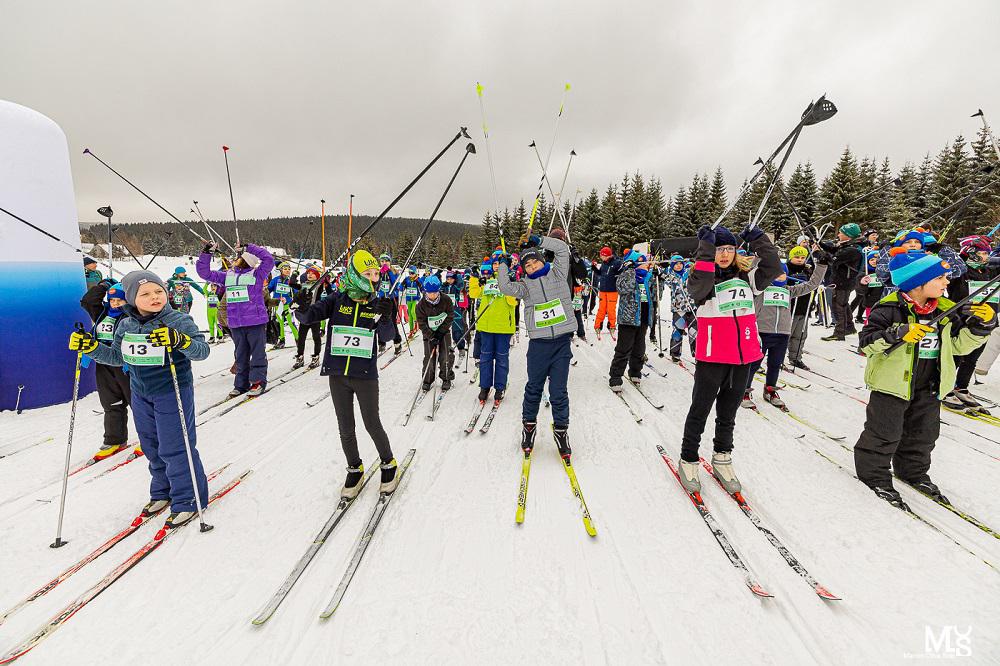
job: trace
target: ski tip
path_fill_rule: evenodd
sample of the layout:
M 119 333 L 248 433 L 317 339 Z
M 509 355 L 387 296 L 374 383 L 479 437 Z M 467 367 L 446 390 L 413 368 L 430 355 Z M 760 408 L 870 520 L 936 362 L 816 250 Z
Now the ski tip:
M 835 595 L 821 585 L 816 585 L 814 589 L 817 595 L 821 598 L 825 600 L 831 601 L 835 601 L 842 600 L 841 598 Z
M 760 584 L 749 580 L 747 584 L 752 593 L 759 597 L 764 598 L 774 598 L 774 595 L 770 593 L 762 587 L 761 588 Z
M 167 532 L 167 527 L 161 527 L 161 529 L 157 531 L 153 538 L 154 541 L 160 541 L 166 536 Z
M 138 527 L 142 525 L 143 521 L 143 517 L 142 516 L 138 516 L 136 517 L 135 517 L 131 524 L 131 527 Z

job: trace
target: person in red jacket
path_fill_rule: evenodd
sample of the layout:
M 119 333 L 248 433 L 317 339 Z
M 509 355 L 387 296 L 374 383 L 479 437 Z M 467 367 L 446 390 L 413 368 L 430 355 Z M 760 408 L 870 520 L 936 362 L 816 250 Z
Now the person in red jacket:
M 783 272 L 778 252 L 766 234 L 758 227 L 748 227 L 739 235 L 757 257 L 756 265 L 751 256 L 737 256 L 738 239 L 727 228 L 703 226 L 698 232 L 699 245 L 688 281 L 688 292 L 697 308 L 696 366 L 691 404 L 685 421 L 679 470 L 682 484 L 690 492 L 700 492 L 699 467 L 699 445 L 713 403 L 717 412 L 712 461 L 713 472 L 729 493 L 741 490 L 740 483 L 732 469 L 733 436 L 736 416 L 748 380 L 751 364 L 763 358 L 754 306 L 754 295 L 762 292 Z

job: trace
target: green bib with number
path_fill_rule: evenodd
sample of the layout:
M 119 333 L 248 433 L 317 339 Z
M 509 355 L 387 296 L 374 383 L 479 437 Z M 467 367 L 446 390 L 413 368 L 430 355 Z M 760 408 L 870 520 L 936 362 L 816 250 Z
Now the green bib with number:
M 257 282 L 253 272 L 238 274 L 231 271 L 227 273 L 225 282 L 226 294 L 226 299 L 228 303 L 234 303 L 247 302 L 250 300 L 249 293 L 249 288 Z
M 534 315 L 534 324 L 536 328 L 545 328 L 553 326 L 566 321 L 567 317 L 559 298 L 540 304 L 533 305 Z
M 290 285 L 280 282 L 276 284 L 275 292 L 279 294 L 286 295 L 291 293 L 291 289 Z
M 125 333 L 121 343 L 121 350 L 124 362 L 131 366 L 163 366 L 165 361 L 165 348 L 152 345 L 148 342 L 146 334 Z
M 418 288 L 416 287 L 409 287 L 405 289 L 405 294 L 409 297 L 414 297 L 418 296 Z
M 206 297 L 207 303 L 209 307 L 213 307 L 217 306 L 219 301 L 218 296 L 214 293 L 209 293 Z
M 640 296 L 640 303 L 648 303 L 648 296 L 647 289 L 645 284 L 639 284 Z
M 790 303 L 790 297 L 788 288 L 772 286 L 765 288 L 763 304 L 767 306 L 781 307 L 788 308 Z
M 882 287 L 883 285 L 882 281 L 874 272 L 869 274 L 870 279 L 867 285 L 869 288 L 876 287 Z
M 336 356 L 361 357 L 371 359 L 374 341 L 374 330 L 357 327 L 335 325 L 331 327 L 330 354 Z
M 498 287 L 498 283 L 494 280 L 490 280 L 483 284 L 483 294 L 486 296 L 492 296 L 496 297 L 502 295 Z
M 582 310 L 583 303 L 583 299 L 581 295 L 577 295 L 573 297 L 572 303 L 575 311 Z
M 995 283 L 985 291 L 974 298 L 973 301 L 977 303 L 987 302 L 989 303 L 1000 304 L 1000 284 Z M 968 282 L 969 293 L 972 293 L 986 285 L 988 281 L 970 280 Z
M 105 318 L 98 322 L 95 329 L 96 333 L 96 338 L 101 341 L 112 341 L 114 338 L 115 323 L 116 319 L 110 318 Z
M 436 331 L 440 326 L 444 322 L 448 315 L 449 314 L 445 312 L 438 315 L 430 316 L 428 318 L 428 325 L 432 330 Z
M 923 359 L 938 359 L 940 355 L 940 340 L 938 332 L 935 330 L 928 333 L 922 338 L 918 344 L 918 358 Z
M 749 284 L 745 281 L 738 278 L 734 278 L 721 283 L 715 286 L 715 297 L 717 302 L 717 306 L 720 312 L 731 312 L 735 310 L 746 309 L 753 309 L 753 296 Z

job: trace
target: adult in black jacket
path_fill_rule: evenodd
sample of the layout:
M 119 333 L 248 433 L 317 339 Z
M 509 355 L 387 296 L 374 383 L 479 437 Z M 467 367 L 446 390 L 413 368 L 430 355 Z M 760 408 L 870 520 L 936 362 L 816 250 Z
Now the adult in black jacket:
M 100 459 L 117 452 L 128 443 L 128 407 L 131 402 L 130 381 L 122 367 L 97 363 L 95 376 L 100 403 L 104 411 L 104 438 L 102 447 L 94 458 Z M 124 290 L 112 279 L 105 279 L 90 287 L 79 303 L 95 323 L 92 332 L 100 344 L 112 345 L 123 307 L 126 303 Z
M 845 340 L 847 335 L 857 334 L 850 306 L 850 298 L 857 284 L 862 267 L 863 257 L 861 249 L 864 241 L 860 239 L 861 230 L 858 224 L 848 223 L 839 228 L 837 242 L 824 241 L 820 244 L 823 249 L 834 256 L 828 272 L 830 284 L 834 287 L 833 304 L 833 312 L 835 320 L 835 327 L 832 335 L 822 338 L 824 340 Z
M 353 253 L 339 290 L 303 309 L 296 309 L 295 316 L 303 326 L 315 325 L 327 319 L 327 341 L 321 374 L 328 377 L 342 445 L 348 465 L 347 477 L 340 496 L 351 499 L 358 495 L 364 471 L 355 432 L 354 399 L 356 395 L 365 427 L 375 444 L 381 461 L 381 492 L 393 492 L 398 484 L 397 467 L 388 438 L 379 417 L 379 391 L 376 346 L 376 327 L 382 318 L 393 318 L 393 300 L 375 297 L 375 285 L 379 278 L 379 263 L 368 251 L 360 250 Z

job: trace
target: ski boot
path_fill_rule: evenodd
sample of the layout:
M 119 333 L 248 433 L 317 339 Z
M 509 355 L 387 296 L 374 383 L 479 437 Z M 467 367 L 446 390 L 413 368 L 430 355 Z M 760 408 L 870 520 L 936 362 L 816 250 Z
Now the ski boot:
M 347 467 L 347 476 L 340 494 L 341 498 L 347 500 L 352 500 L 356 498 L 361 489 L 361 481 L 363 477 L 364 469 L 363 464 L 356 467 Z
M 691 463 L 680 458 L 678 470 L 681 484 L 688 493 L 700 493 L 701 487 L 699 473 L 699 462 Z
M 94 462 L 100 461 L 113 455 L 125 448 L 126 444 L 104 444 L 93 457 Z
M 767 386 L 765 388 L 763 397 L 765 401 L 769 403 L 773 406 L 783 411 L 787 411 L 787 407 L 784 401 L 779 396 L 775 387 Z
M 670 355 L 670 359 L 672 363 L 679 364 L 681 361 L 681 357 L 679 356 Z
M 398 485 L 399 481 L 397 470 L 397 462 L 394 457 L 389 463 L 384 462 L 380 464 L 381 474 L 380 494 L 390 494 L 395 491 Z
M 378 354 L 380 355 L 385 352 L 386 348 L 387 348 L 387 344 L 383 342 L 379 342 L 378 347 Z
M 629 380 L 636 388 L 640 388 L 642 379 L 641 376 L 633 377 L 634 376 L 629 376 Z
M 256 397 L 261 395 L 265 390 L 265 388 L 262 382 L 253 382 L 250 388 L 247 392 L 247 395 L 251 397 Z
M 792 368 L 796 369 L 800 369 L 808 371 L 810 369 L 800 360 L 792 361 L 791 364 Z
M 480 402 L 484 402 L 489 398 L 490 388 L 486 388 L 481 388 L 479 394 L 478 399 Z
M 951 504 L 947 497 L 942 494 L 938 486 L 929 480 L 921 482 L 909 481 L 903 481 L 918 491 L 928 496 L 937 502 L 950 505 Z
M 968 389 L 961 389 L 957 388 L 951 393 L 959 400 L 963 403 L 965 407 L 980 412 L 984 412 L 986 411 L 978 400 L 972 396 Z
M 401 342 L 395 342 L 394 345 L 394 354 L 398 356 L 399 355 L 401 354 L 403 350 L 403 346 Z
M 967 408 L 966 404 L 957 396 L 955 391 L 948 393 L 942 401 L 942 406 L 949 409 L 960 412 L 964 412 Z
M 140 517 L 145 518 L 154 516 L 170 506 L 170 499 L 151 499 L 143 508 L 140 513 Z
M 530 454 L 534 446 L 537 428 L 537 423 L 533 421 L 524 421 L 522 425 L 522 434 L 521 447 L 525 454 Z
M 441 389 L 443 393 L 444 392 L 447 391 L 451 389 L 452 385 L 451 379 L 447 379 L 442 381 Z
M 733 494 L 741 491 L 741 484 L 733 471 L 731 453 L 727 452 L 714 452 L 711 459 L 713 471 L 713 475 L 720 481 L 727 493 Z
M 308 366 L 308 369 L 313 369 L 317 367 L 320 363 L 320 355 L 313 355 Z
M 748 388 L 745 392 L 740 406 L 743 408 L 752 409 L 756 409 L 756 404 L 753 400 L 752 395 L 752 390 Z
M 501 401 L 503 398 L 505 393 L 505 389 L 495 389 L 494 394 L 494 401 L 497 402 Z
M 216 342 L 216 338 L 213 336 L 209 338 L 208 342 L 209 344 L 213 344 Z
M 285 346 L 285 341 L 283 340 L 279 340 L 274 344 L 273 348 L 274 350 L 283 349 Z
M 458 363 L 460 363 L 464 360 L 467 353 L 467 349 L 460 349 L 458 352 Z
M 901 496 L 890 484 L 888 487 L 872 486 L 871 488 L 879 498 L 883 499 L 896 508 L 909 512 L 910 510 L 908 506 L 903 501 Z
M 610 386 L 611 391 L 618 394 L 622 393 L 623 389 L 623 387 L 622 383 L 617 383 L 619 384 L 609 384 Z
M 297 369 L 303 367 L 304 363 L 304 356 L 300 355 L 295 356 L 293 364 L 291 369 Z
M 835 333 L 828 336 L 820 338 L 823 341 L 845 341 L 847 337 Z
M 559 427 L 553 426 L 553 435 L 556 445 L 561 457 L 569 461 L 572 452 L 569 444 L 568 435 L 568 427 L 562 426 Z
M 432 382 L 424 382 L 422 385 L 422 392 L 426 392 L 430 391 L 432 384 Z
M 231 398 L 235 398 L 243 394 L 244 392 L 239 389 L 235 388 L 228 393 L 228 397 Z
M 166 520 L 163 527 L 166 530 L 174 529 L 183 525 L 191 521 L 198 515 L 197 511 L 185 511 L 181 512 L 172 512 Z

